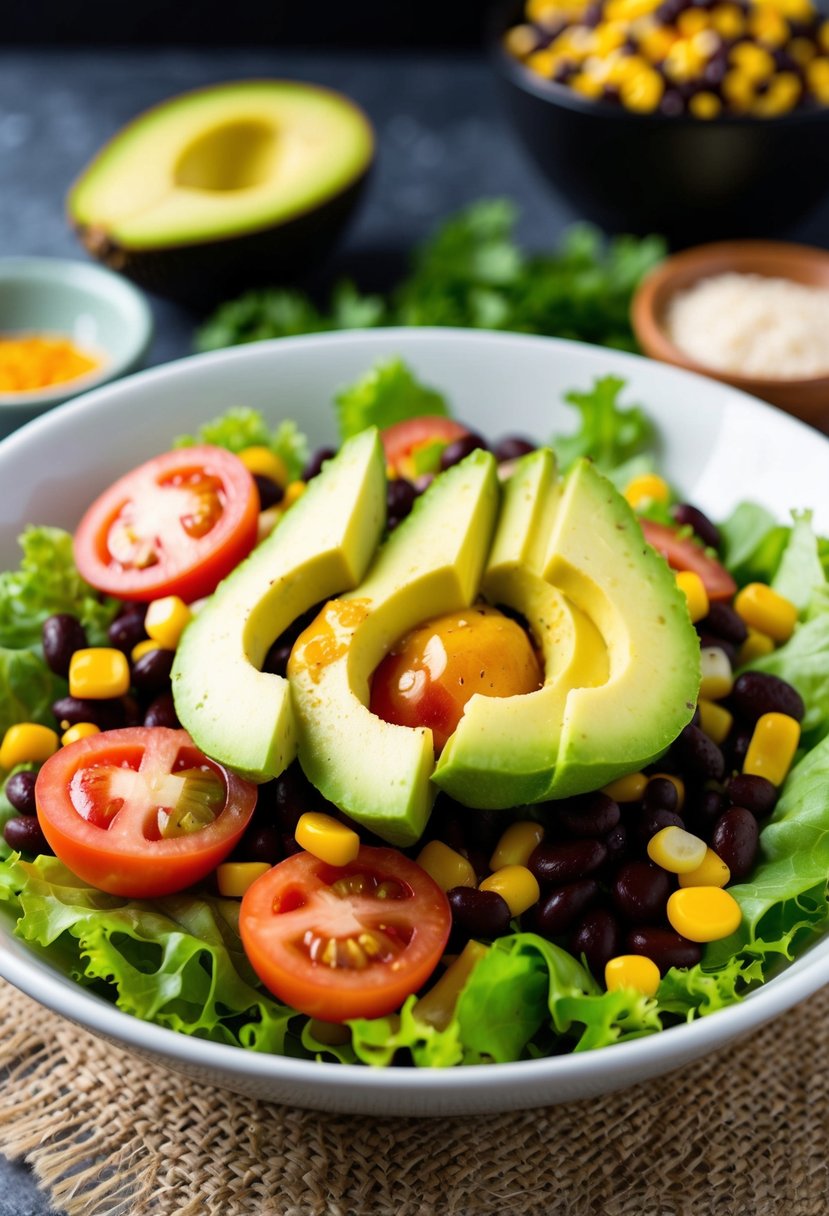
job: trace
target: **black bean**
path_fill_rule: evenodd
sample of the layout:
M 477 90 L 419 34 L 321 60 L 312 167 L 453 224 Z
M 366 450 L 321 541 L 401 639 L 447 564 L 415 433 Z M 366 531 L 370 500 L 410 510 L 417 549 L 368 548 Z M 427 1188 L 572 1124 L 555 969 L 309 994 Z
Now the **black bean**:
M 131 682 L 140 693 L 154 695 L 168 690 L 170 683 L 170 676 L 174 659 L 174 651 L 164 648 L 152 649 L 144 654 L 132 665 L 131 674 Z
M 715 549 L 719 549 L 720 541 L 719 528 L 701 511 L 689 503 L 679 503 L 672 510 L 673 516 L 677 523 L 684 526 L 689 526 L 705 545 Z
M 281 834 L 276 826 L 272 824 L 259 824 L 253 823 L 244 834 L 234 854 L 240 860 L 248 862 L 264 862 L 271 865 L 275 864 L 283 858 L 284 854 Z
M 683 113 L 685 105 L 682 95 L 678 90 L 668 88 L 663 94 L 659 107 L 659 112 L 669 117 L 675 117 Z
M 607 855 L 607 848 L 605 844 L 595 839 L 585 839 L 578 841 L 543 842 L 536 846 L 528 861 L 528 867 L 539 882 L 555 885 L 562 885 L 584 877 L 598 870 L 605 862 Z
M 621 933 L 618 922 L 612 913 L 604 907 L 595 907 L 586 912 L 573 933 L 569 945 L 571 953 L 578 958 L 584 954 L 591 973 L 597 978 L 602 978 L 607 962 L 620 953 Z
M 745 774 L 735 774 L 726 784 L 726 793 L 735 805 L 746 808 L 757 818 L 764 818 L 773 811 L 778 799 L 778 789 L 767 779 L 761 776 Z
M 753 732 L 751 728 L 745 729 L 735 723 L 725 741 L 724 750 L 729 766 L 735 770 L 741 770 L 751 741 Z
M 736 667 L 738 660 L 738 649 L 735 644 L 719 636 L 709 632 L 701 632 L 699 635 L 700 646 L 702 650 L 708 650 L 714 648 L 721 650 L 726 656 L 732 667 Z
M 705 840 L 709 840 L 715 823 L 726 808 L 727 802 L 724 796 L 718 789 L 703 789 L 691 797 L 684 810 L 683 814 L 688 830 Z
M 3 836 L 8 846 L 16 851 L 32 854 L 52 854 L 53 851 L 46 840 L 36 816 L 30 815 L 21 815 L 7 820 L 3 830 Z
M 664 914 L 666 903 L 672 889 L 672 879 L 666 872 L 648 861 L 631 861 L 624 864 L 617 873 L 611 886 L 611 895 L 615 907 L 624 918 L 635 925 L 661 919 Z
M 787 682 L 774 675 L 755 671 L 750 671 L 740 674 L 734 684 L 730 699 L 734 707 L 744 720 L 755 722 L 764 714 L 774 712 L 787 715 L 799 721 L 803 718 L 805 707 L 800 694 Z
M 103 730 L 118 729 L 126 725 L 125 707 L 122 699 L 84 699 L 67 696 L 53 703 L 52 710 L 62 730 L 82 722 L 91 722 Z
M 542 897 L 534 909 L 531 923 L 534 931 L 547 938 L 553 939 L 560 937 L 571 929 L 576 922 L 599 897 L 599 884 L 592 879 L 584 879 L 557 888 L 547 895 Z
M 323 447 L 316 450 L 312 455 L 302 473 L 302 480 L 306 482 L 310 481 L 320 472 L 323 463 L 336 455 L 336 449 L 328 447 Z
M 454 887 L 447 894 L 452 914 L 453 927 L 461 936 L 491 939 L 508 933 L 511 917 L 509 906 L 499 893 L 492 891 L 481 891 L 475 888 L 465 887 Z
M 284 496 L 284 489 L 274 479 L 263 474 L 254 474 L 253 477 L 259 496 L 260 511 L 264 511 L 279 504 Z
M 494 445 L 493 452 L 498 463 L 518 459 L 536 450 L 537 445 L 520 436 L 508 436 L 501 439 Z
M 748 876 L 754 867 L 759 847 L 759 830 L 756 818 L 746 808 L 734 806 L 722 814 L 715 824 L 710 841 L 711 847 L 729 868 L 732 880 L 740 880 Z
M 603 837 L 619 824 L 621 816 L 619 805 L 612 799 L 600 791 L 565 800 L 552 806 L 551 810 L 555 821 L 568 835 L 578 837 Z
M 135 605 L 116 618 L 110 625 L 108 631 L 109 645 L 128 655 L 136 645 L 146 639 L 147 635 L 144 625 L 146 610 L 145 606 Z
M 83 625 L 74 615 L 62 613 L 50 616 L 44 622 L 42 628 L 42 642 L 44 659 L 51 670 L 62 677 L 68 677 L 70 661 L 75 652 L 88 646 L 87 636 Z
M 695 726 L 689 724 L 683 730 L 674 745 L 673 750 L 681 762 L 683 770 L 699 780 L 721 780 L 725 770 L 725 763 L 722 751 L 702 730 Z
M 485 442 L 478 434 L 470 433 L 448 443 L 441 453 L 440 464 L 441 470 L 446 470 L 459 463 L 474 451 L 488 448 Z
M 666 777 L 655 776 L 650 778 L 643 794 L 642 803 L 645 810 L 663 810 L 674 811 L 678 808 L 679 798 L 675 784 Z
M 624 823 L 620 823 L 608 833 L 604 843 L 607 850 L 607 865 L 614 870 L 622 861 L 627 860 L 630 850 L 630 845 L 628 828 Z
M 178 730 L 180 723 L 175 708 L 172 693 L 162 693 L 151 702 L 144 715 L 143 724 L 148 727 L 165 727 Z
M 267 796 L 281 830 L 293 834 L 299 819 L 304 812 L 317 809 L 315 792 L 297 764 L 293 764 L 272 783 Z M 264 809 L 263 791 L 260 786 L 257 815 Z
M 625 946 L 629 953 L 647 956 L 656 964 L 662 976 L 673 967 L 681 968 L 695 966 L 702 959 L 702 950 L 699 945 L 683 937 L 671 929 L 654 926 L 633 929 L 627 934 Z
M 125 717 L 125 726 L 129 727 L 136 726 L 143 724 L 144 718 L 144 713 L 136 698 L 129 693 L 121 699 Z
M 387 487 L 386 500 L 388 517 L 396 519 L 398 523 L 410 513 L 417 496 L 417 492 L 413 484 L 404 478 L 394 478 L 389 480 Z
M 650 839 L 660 831 L 667 827 L 685 828 L 685 820 L 676 812 L 662 808 L 648 809 L 644 807 L 633 823 L 636 837 L 641 847 L 645 847 Z
M 464 847 L 459 850 L 463 856 L 465 856 L 472 866 L 474 870 L 479 883 L 491 873 L 489 863 L 489 859 L 491 855 L 491 850 L 485 850 L 479 847 L 471 846 L 473 847 Z
M 710 604 L 707 616 L 697 624 L 701 632 L 709 632 L 739 646 L 747 639 L 748 631 L 746 624 L 736 611 L 728 604 L 714 601 Z
M 5 795 L 11 805 L 19 814 L 28 815 L 36 815 L 35 791 L 36 773 L 28 770 L 21 770 L 8 777 L 5 786 Z
M 280 638 L 268 651 L 262 666 L 264 672 L 285 677 L 287 673 L 287 665 L 294 645 L 293 641 L 283 642 Z

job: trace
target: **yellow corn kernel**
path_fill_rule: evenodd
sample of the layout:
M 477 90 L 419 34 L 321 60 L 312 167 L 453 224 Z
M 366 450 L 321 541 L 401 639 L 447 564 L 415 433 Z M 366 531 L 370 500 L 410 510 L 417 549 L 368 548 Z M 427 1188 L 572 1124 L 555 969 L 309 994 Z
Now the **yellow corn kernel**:
M 747 638 L 742 644 L 738 653 L 738 666 L 745 666 L 757 658 L 770 654 L 775 648 L 774 641 L 768 635 L 749 627 Z
M 83 738 L 87 738 L 100 732 L 100 728 L 92 722 L 82 722 L 69 727 L 61 736 L 61 746 L 68 746 L 77 741 Z
M 526 866 L 530 856 L 536 847 L 544 839 L 544 826 L 534 821 L 519 821 L 509 826 L 499 839 L 489 863 L 491 871 L 496 871 L 510 865 Z
M 739 44 L 732 49 L 729 55 L 729 62 L 739 69 L 755 84 L 768 80 L 773 75 L 775 68 L 774 59 L 768 51 L 753 43 L 745 42 Z
M 763 117 L 774 117 L 788 112 L 797 104 L 801 93 L 801 85 L 798 76 L 793 72 L 779 74 L 773 78 L 765 94 L 757 98 L 754 105 L 753 112 Z
M 755 97 L 755 86 L 753 81 L 743 70 L 733 69 L 725 74 L 721 86 L 723 94 L 732 108 L 739 111 L 748 110 Z
M 829 104 L 829 58 L 819 56 L 806 66 L 806 76 L 809 87 L 817 100 L 824 104 Z M 826 52 L 829 53 L 829 47 Z
M 676 584 L 684 594 L 687 602 L 691 621 L 695 622 L 707 616 L 709 611 L 709 598 L 705 587 L 699 575 L 692 571 L 681 571 L 676 574 Z
M 59 742 L 57 733 L 48 727 L 34 723 L 27 722 L 13 725 L 7 729 L 0 747 L 0 768 L 8 771 L 18 765 L 28 763 L 40 763 L 46 760 L 58 750 Z
M 614 60 L 612 67 L 611 78 L 612 83 L 620 86 L 623 82 L 634 80 L 644 72 L 651 70 L 646 60 L 637 55 L 622 55 L 618 60 Z
M 296 480 L 287 484 L 280 506 L 283 511 L 289 508 L 302 496 L 306 489 L 306 482 L 300 480 Z
M 290 479 L 284 460 L 269 448 L 263 445 L 256 445 L 245 449 L 239 453 L 239 458 L 249 471 L 254 475 L 258 475 L 268 478 L 284 488 Z
M 680 873 L 678 879 L 680 887 L 706 886 L 724 888 L 730 880 L 730 870 L 726 863 L 711 849 L 707 848 L 702 862 L 695 870 Z
M 669 487 L 662 477 L 652 473 L 646 473 L 633 478 L 627 485 L 624 491 L 624 496 L 631 507 L 635 510 L 647 502 L 669 503 L 671 495 Z
M 733 673 L 728 657 L 720 647 L 709 647 L 701 649 L 701 667 L 702 675 L 699 693 L 700 697 L 715 701 L 724 698 L 731 692 L 733 685 Z
M 652 960 L 642 955 L 620 955 L 608 961 L 605 968 L 605 984 L 608 991 L 616 991 L 626 989 L 632 989 L 652 998 L 657 992 L 660 982 L 660 971 Z
M 722 744 L 727 737 L 733 724 L 733 715 L 725 707 L 705 698 L 701 698 L 698 703 L 701 730 L 717 745 Z
M 783 16 L 770 5 L 766 5 L 749 13 L 748 20 L 749 31 L 756 39 L 772 49 L 780 47 L 789 39 L 790 31 L 788 23 Z
M 745 19 L 743 13 L 737 5 L 730 3 L 726 3 L 715 6 L 711 11 L 710 16 L 711 28 L 726 41 L 734 40 L 743 34 L 745 27 Z
M 655 111 L 658 107 L 664 92 L 664 83 L 661 77 L 654 69 L 649 69 L 624 81 L 620 85 L 620 98 L 624 106 L 631 111 L 639 113 L 647 113 Z
M 635 772 L 619 778 L 604 787 L 602 792 L 618 803 L 628 803 L 640 801 L 648 784 L 648 777 L 640 772 Z
M 130 652 L 130 657 L 132 664 L 136 663 L 145 655 L 165 648 L 156 640 L 150 638 L 143 640 L 135 645 Z
M 218 891 L 221 896 L 228 898 L 241 898 L 258 878 L 269 871 L 272 867 L 266 862 L 256 862 L 236 863 L 230 862 L 220 864 L 216 871 Z
M 512 916 L 519 916 L 539 900 L 540 892 L 539 886 L 535 877 L 526 867 L 519 865 L 510 865 L 502 868 L 479 883 L 479 889 L 483 891 L 493 891 L 501 895 L 508 905 Z
M 788 53 L 791 57 L 799 66 L 804 67 L 814 59 L 817 54 L 817 49 L 814 43 L 811 39 L 804 37 L 793 38 L 786 49 Z
M 649 781 L 660 779 L 666 780 L 672 783 L 677 793 L 677 801 L 676 810 L 681 813 L 685 800 L 685 786 L 682 778 L 674 774 L 665 772 L 658 772 L 650 775 Z
M 782 643 L 790 638 L 797 622 L 797 609 L 795 605 L 765 584 L 755 582 L 747 585 L 740 590 L 734 600 L 734 608 L 747 625 L 771 637 L 775 642 Z
M 433 840 L 426 844 L 417 857 L 417 862 L 430 876 L 443 891 L 448 891 L 458 886 L 473 887 L 477 886 L 477 877 L 471 862 L 440 840 Z
M 691 38 L 696 34 L 709 28 L 710 20 L 708 13 L 701 9 L 695 8 L 688 8 L 679 15 L 676 23 L 679 34 L 684 38 Z
M 597 99 L 602 95 L 604 86 L 601 80 L 587 72 L 583 71 L 573 76 L 569 83 L 569 87 L 581 95 L 591 99 Z
M 356 859 L 360 846 L 360 839 L 356 831 L 329 815 L 318 812 L 306 812 L 300 816 L 295 831 L 295 840 L 305 850 L 328 864 L 335 866 L 345 866 Z
M 107 699 L 126 695 L 130 686 L 130 670 L 126 656 L 119 650 L 107 647 L 94 647 L 77 650 L 71 657 L 69 671 L 69 692 L 72 697 L 92 699 Z
M 150 639 L 155 641 L 165 648 L 174 650 L 177 646 L 184 630 L 191 619 L 191 611 L 178 595 L 170 595 L 151 602 L 147 609 L 145 617 L 145 629 Z
M 718 116 L 722 108 L 720 100 L 713 92 L 701 92 L 694 95 L 688 103 L 690 113 L 696 118 L 702 120 L 710 120 Z
M 525 60 L 525 66 L 532 71 L 547 79 L 552 77 L 558 57 L 552 48 L 547 48 L 531 53 Z
M 676 34 L 669 28 L 658 26 L 639 36 L 638 43 L 640 51 L 650 63 L 655 64 L 661 63 L 665 59 L 676 39 Z
M 821 48 L 825 53 L 829 54 L 829 20 L 824 20 L 821 24 L 819 31 L 818 40 Z
M 742 921 L 741 907 L 730 893 L 716 886 L 687 886 L 673 892 L 666 903 L 667 919 L 676 932 L 689 940 L 701 943 L 715 941 L 729 936 L 736 931 Z
M 414 1004 L 412 1012 L 415 1018 L 440 1030 L 446 1029 L 453 1017 L 457 1001 L 473 970 L 488 951 L 488 947 L 476 941 L 470 941 L 432 988 Z
M 594 32 L 594 53 L 603 57 L 624 45 L 627 39 L 628 33 L 627 27 L 623 22 L 615 21 L 601 22 Z
M 781 785 L 787 775 L 800 740 L 800 725 L 795 718 L 780 713 L 766 713 L 757 720 L 746 754 L 743 766 L 743 773 L 765 777 L 776 786 Z
M 696 870 L 703 862 L 707 849 L 705 842 L 698 837 L 676 826 L 668 826 L 655 833 L 647 843 L 647 852 L 650 860 L 663 869 L 671 873 L 680 874 Z
M 697 78 L 705 66 L 705 60 L 687 39 L 679 39 L 672 47 L 664 62 L 665 71 L 674 82 L 681 83 Z

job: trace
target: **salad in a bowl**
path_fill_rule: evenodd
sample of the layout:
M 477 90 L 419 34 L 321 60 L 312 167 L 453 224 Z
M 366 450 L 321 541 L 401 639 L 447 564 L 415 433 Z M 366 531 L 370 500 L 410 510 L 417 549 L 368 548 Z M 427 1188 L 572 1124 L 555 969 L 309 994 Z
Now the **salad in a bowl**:
M 252 1050 L 353 1063 L 435 1066 L 499 1062 L 584 1050 L 659 1031 L 735 1003 L 810 944 L 829 922 L 829 808 L 824 793 L 829 767 L 829 551 L 803 511 L 785 525 L 749 502 L 715 524 L 659 473 L 646 411 L 620 405 L 623 383 L 607 377 L 567 398 L 579 410 L 579 431 L 547 446 L 523 435 L 481 436 L 452 416 L 444 398 L 395 360 L 379 365 L 336 399 L 341 447 L 311 453 L 294 423 L 274 429 L 255 411 L 233 409 L 118 480 L 90 505 L 74 535 L 40 524 L 24 531 L 21 569 L 0 576 L 0 901 L 15 914 L 17 934 L 65 974 L 136 1016 L 175 1030 Z

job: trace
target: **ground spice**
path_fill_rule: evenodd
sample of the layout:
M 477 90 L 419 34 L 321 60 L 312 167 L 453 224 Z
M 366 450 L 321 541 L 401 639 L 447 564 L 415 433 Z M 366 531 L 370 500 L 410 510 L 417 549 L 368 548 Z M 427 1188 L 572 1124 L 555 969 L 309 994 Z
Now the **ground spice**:
M 0 392 L 17 392 L 37 390 L 70 381 L 88 373 L 100 365 L 100 359 L 76 346 L 70 339 L 62 336 L 38 335 L 16 335 L 7 337 L 0 337 Z

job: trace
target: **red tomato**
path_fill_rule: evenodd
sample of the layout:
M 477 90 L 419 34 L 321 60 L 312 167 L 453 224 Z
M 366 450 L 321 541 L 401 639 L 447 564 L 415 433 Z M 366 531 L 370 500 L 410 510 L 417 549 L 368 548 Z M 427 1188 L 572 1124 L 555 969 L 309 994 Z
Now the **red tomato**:
M 431 416 L 427 415 L 397 423 L 383 430 L 381 434 L 387 465 L 394 470 L 395 475 L 410 478 L 414 477 L 413 453 L 418 449 L 436 443 L 445 445 L 470 433 L 468 429 L 451 419 L 441 416 Z
M 251 474 L 234 454 L 216 447 L 200 446 L 172 451 L 152 459 L 116 481 L 87 510 L 75 534 L 75 560 L 82 575 L 92 586 L 123 599 L 146 601 L 175 593 L 188 603 L 212 592 L 220 581 L 250 552 L 256 541 L 259 506 L 258 492 Z
M 703 582 L 710 600 L 729 600 L 736 594 L 737 586 L 730 573 L 718 561 L 707 554 L 701 545 L 690 537 L 680 536 L 677 531 L 669 526 L 645 519 L 640 519 L 645 538 L 668 562 L 673 569 L 679 571 L 691 571 L 697 573 Z
M 435 749 L 439 752 L 457 727 L 467 702 L 477 693 L 488 696 L 510 696 L 534 691 L 541 685 L 541 668 L 528 634 L 516 622 L 489 606 L 478 604 L 466 610 L 440 617 L 413 631 L 381 662 L 372 677 L 370 711 L 390 723 L 414 727 L 428 727 L 432 730 Z
M 278 864 L 249 888 L 242 901 L 239 927 L 245 951 L 259 978 L 279 999 L 310 1016 L 338 1023 L 356 1017 L 379 1017 L 395 1010 L 429 978 L 443 953 L 451 926 L 451 914 L 446 895 L 423 869 L 394 849 L 362 846 L 357 859 L 346 867 L 332 867 L 309 853 L 299 853 Z
M 35 788 L 38 818 L 44 834 L 58 858 L 80 878 L 105 892 L 133 898 L 151 898 L 183 890 L 207 876 L 231 852 L 249 822 L 256 804 L 257 788 L 203 756 L 184 730 L 137 727 L 99 733 L 59 749 L 40 769 Z

